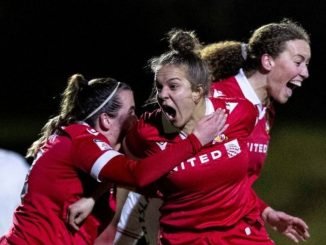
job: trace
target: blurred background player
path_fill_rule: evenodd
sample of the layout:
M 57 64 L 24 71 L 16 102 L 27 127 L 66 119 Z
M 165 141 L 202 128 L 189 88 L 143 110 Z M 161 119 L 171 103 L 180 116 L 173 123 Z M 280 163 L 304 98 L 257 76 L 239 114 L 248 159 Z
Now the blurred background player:
M 0 177 L 1 181 L 0 190 L 0 235 L 1 237 L 9 229 L 12 224 L 13 218 L 13 214 L 15 210 L 21 201 L 21 194 L 23 187 L 25 179 L 29 169 L 29 165 L 25 158 L 19 154 L 13 151 L 4 149 L 0 149 Z

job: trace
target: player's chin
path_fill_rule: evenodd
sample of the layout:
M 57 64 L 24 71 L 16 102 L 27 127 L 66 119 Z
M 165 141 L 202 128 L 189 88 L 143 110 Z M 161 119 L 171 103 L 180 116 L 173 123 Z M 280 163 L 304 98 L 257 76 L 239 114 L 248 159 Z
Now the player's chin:
M 176 117 L 174 119 L 170 121 L 173 126 L 180 129 L 183 128 L 183 127 L 185 123 L 181 120 Z
M 277 102 L 280 104 L 286 104 L 288 102 L 289 98 L 290 97 L 286 98 L 283 98 Z
M 284 94 L 282 95 L 281 95 L 276 98 L 274 96 L 274 101 L 275 101 L 280 104 L 284 104 L 288 102 L 288 101 L 291 97 L 291 96 Z

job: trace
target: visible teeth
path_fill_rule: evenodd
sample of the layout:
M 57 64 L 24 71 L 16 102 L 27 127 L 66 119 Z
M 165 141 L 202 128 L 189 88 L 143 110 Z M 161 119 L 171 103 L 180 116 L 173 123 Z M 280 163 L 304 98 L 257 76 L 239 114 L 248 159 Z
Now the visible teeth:
M 292 81 L 289 83 L 291 83 L 299 87 L 303 86 L 301 85 L 303 84 L 299 81 Z

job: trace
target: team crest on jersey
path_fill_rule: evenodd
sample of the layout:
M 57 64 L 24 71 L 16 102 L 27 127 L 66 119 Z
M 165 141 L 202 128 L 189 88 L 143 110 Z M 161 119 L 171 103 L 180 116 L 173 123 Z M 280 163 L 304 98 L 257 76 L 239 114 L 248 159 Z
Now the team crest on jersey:
M 156 143 L 162 151 L 165 150 L 166 146 L 167 146 L 167 142 L 156 142 Z
M 94 139 L 94 143 L 103 151 L 109 150 L 113 148 L 109 145 L 109 144 L 98 139 Z
M 213 97 L 216 98 L 223 96 L 225 96 L 222 91 L 214 89 Z
M 228 139 L 228 138 L 225 134 L 221 134 L 217 136 L 216 136 L 214 140 L 213 139 L 213 144 L 218 143 L 220 143 Z
M 229 157 L 230 158 L 234 157 L 240 153 L 241 153 L 241 149 L 239 144 L 237 140 L 235 140 L 237 139 L 233 140 L 224 144 L 225 147 L 228 155 Z

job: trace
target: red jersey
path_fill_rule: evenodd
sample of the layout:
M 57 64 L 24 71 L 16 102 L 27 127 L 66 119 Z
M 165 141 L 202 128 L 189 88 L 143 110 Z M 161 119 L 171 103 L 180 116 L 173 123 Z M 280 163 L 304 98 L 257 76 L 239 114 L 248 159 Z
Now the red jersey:
M 248 146 L 250 153 L 250 171 L 251 179 L 252 183 L 257 179 L 261 172 L 264 163 L 267 156 L 267 152 L 270 139 L 270 134 L 269 134 L 272 121 L 274 118 L 274 114 L 272 108 L 269 108 L 263 105 L 257 96 L 244 74 L 242 70 L 240 70 L 239 74 L 233 77 L 220 81 L 212 83 L 211 90 L 212 96 L 216 98 L 222 96 L 232 97 L 245 98 L 252 102 L 256 107 L 258 109 L 259 113 L 255 127 L 248 139 Z M 262 203 L 262 210 L 267 206 Z
M 133 185 L 149 183 L 172 169 L 180 161 L 189 157 L 201 147 L 200 142 L 193 134 L 189 141 L 181 144 L 182 151 L 178 156 L 169 154 L 169 156 L 160 155 L 139 161 L 132 160 L 113 150 L 105 136 L 85 124 L 73 124 L 62 129 L 60 133 L 50 136 L 46 143 L 41 149 L 33 164 L 26 183 L 22 203 L 17 209 L 14 215 L 14 226 L 5 237 L 8 243 L 20 245 L 25 244 L 53 244 L 58 245 L 81 244 L 92 244 L 101 229 L 105 227 L 112 212 L 106 198 L 104 205 L 99 202 L 100 208 L 95 207 L 93 212 L 85 221 L 77 232 L 69 231 L 66 223 L 68 206 L 93 191 L 96 182 L 91 176 L 97 179 L 104 178 L 120 184 Z M 160 167 L 151 172 L 147 170 L 152 161 L 161 162 Z M 171 165 L 165 163 L 166 158 Z M 8 244 L 1 240 L 0 244 Z
M 248 176 L 248 165 L 249 161 L 246 137 L 250 134 L 254 126 L 257 112 L 254 106 L 247 100 L 226 98 L 216 99 L 206 99 L 206 115 L 211 113 L 218 108 L 226 108 L 228 112 L 227 122 L 229 126 L 224 135 L 204 147 L 194 156 L 182 162 L 157 183 L 157 187 L 163 198 L 163 203 L 160 209 L 161 213 L 160 223 L 162 230 L 169 230 L 173 232 L 189 230 L 201 230 L 232 225 L 251 212 L 255 205 L 252 201 Z M 169 132 L 165 127 L 166 122 L 160 109 L 150 113 L 145 113 L 141 118 L 135 129 L 130 131 L 126 138 L 126 145 L 128 150 L 137 157 L 144 157 L 158 152 L 167 150 L 174 144 L 181 141 L 187 136 L 183 133 Z M 153 161 L 153 169 L 160 163 Z

